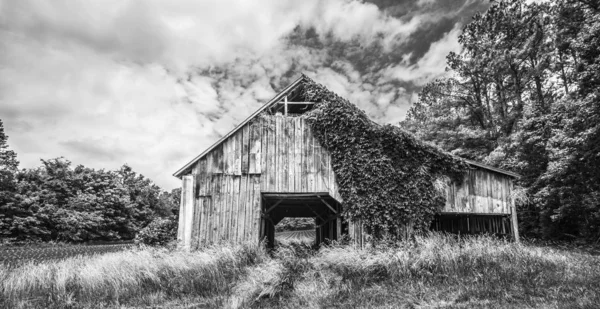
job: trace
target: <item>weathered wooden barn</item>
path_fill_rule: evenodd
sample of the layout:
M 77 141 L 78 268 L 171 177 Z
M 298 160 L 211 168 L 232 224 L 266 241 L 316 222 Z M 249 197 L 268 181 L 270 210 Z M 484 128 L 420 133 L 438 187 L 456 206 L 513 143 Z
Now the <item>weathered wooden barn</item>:
M 274 241 L 275 225 L 285 217 L 315 217 L 317 225 L 315 242 L 319 243 L 326 239 L 338 239 L 341 235 L 348 234 L 361 246 L 364 241 L 364 233 L 360 222 L 349 222 L 341 216 L 343 200 L 338 191 L 329 153 L 319 143 L 302 115 L 313 108 L 313 103 L 298 101 L 304 77 L 300 77 L 240 124 L 229 133 L 173 174 L 182 179 L 182 196 L 179 219 L 178 240 L 183 246 L 191 249 L 218 242 L 258 242 L 265 237 L 271 245 Z M 509 235 L 518 240 L 515 209 L 512 197 L 512 180 L 518 175 L 478 163 L 467 161 L 472 168 L 461 183 L 452 183 L 447 190 L 447 202 L 442 212 L 437 215 L 431 229 L 462 233 L 475 233 L 486 232 Z

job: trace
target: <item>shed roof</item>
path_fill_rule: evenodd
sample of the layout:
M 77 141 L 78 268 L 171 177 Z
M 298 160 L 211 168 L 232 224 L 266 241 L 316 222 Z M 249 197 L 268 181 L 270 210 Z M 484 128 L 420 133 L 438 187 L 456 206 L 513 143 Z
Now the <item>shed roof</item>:
M 305 75 L 303 74 L 274 97 L 239 124 L 231 131 L 222 137 L 216 142 L 182 167 L 173 174 L 173 176 L 180 178 L 189 170 L 193 167 L 194 164 L 219 145 L 242 128 L 255 117 L 284 98 L 284 96 L 297 87 L 305 80 Z M 478 167 L 502 174 L 517 178 L 521 176 L 517 174 L 506 170 L 470 160 L 462 159 L 471 166 Z

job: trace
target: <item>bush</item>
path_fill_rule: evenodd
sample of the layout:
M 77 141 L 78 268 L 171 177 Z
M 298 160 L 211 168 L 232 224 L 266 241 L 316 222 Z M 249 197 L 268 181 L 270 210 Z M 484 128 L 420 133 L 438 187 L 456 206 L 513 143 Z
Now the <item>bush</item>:
M 296 218 L 286 217 L 277 224 L 275 228 L 277 232 L 287 231 L 308 230 L 312 230 L 316 228 L 315 222 L 315 218 Z
M 177 229 L 177 222 L 173 216 L 168 218 L 157 218 L 155 219 L 138 233 L 135 238 L 135 243 L 156 246 L 163 246 L 176 239 Z

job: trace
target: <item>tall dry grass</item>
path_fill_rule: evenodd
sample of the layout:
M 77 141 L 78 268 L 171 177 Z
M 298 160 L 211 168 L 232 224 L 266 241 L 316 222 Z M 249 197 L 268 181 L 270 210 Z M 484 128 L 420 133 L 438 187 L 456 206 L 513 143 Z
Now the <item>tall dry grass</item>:
M 433 234 L 427 237 L 418 237 L 412 241 L 390 244 L 379 244 L 362 249 L 339 245 L 334 245 L 315 250 L 302 243 L 284 244 L 271 253 L 257 247 L 215 247 L 192 253 L 150 249 L 144 249 L 93 257 L 76 258 L 58 262 L 26 266 L 12 270 L 0 268 L 1 291 L 0 307 L 15 308 L 47 307 L 51 308 L 92 307 L 99 303 L 106 307 L 137 306 L 185 307 L 270 308 L 321 308 L 325 307 L 360 308 L 370 307 L 397 308 L 441 307 L 448 308 L 597 308 L 600 303 L 600 257 L 522 245 L 487 237 L 469 237 L 460 239 L 442 234 Z
M 597 308 L 600 304 L 600 258 L 591 256 L 543 248 L 530 247 L 489 237 L 469 237 L 460 239 L 445 234 L 433 234 L 428 236 L 417 237 L 414 241 L 357 249 L 347 246 L 332 246 L 323 248 L 304 261 L 289 254 L 281 265 L 291 267 L 290 272 L 299 274 L 286 286 L 291 290 L 277 292 L 274 298 L 253 299 L 252 307 L 305 308 L 341 307 L 345 308 L 384 307 L 396 308 L 431 307 L 458 308 Z M 292 270 L 299 267 L 303 268 L 299 273 Z M 282 275 L 286 273 L 286 269 L 278 271 Z M 281 276 L 273 282 L 282 281 Z
M 77 305 L 77 307 L 102 305 L 109 306 L 123 304 L 140 304 L 149 299 L 163 300 L 185 296 L 204 297 L 227 292 L 235 280 L 246 271 L 247 267 L 264 261 L 267 257 L 264 250 L 256 246 L 220 246 L 197 252 L 171 251 L 164 249 L 144 248 L 92 257 L 76 257 L 57 262 L 25 265 L 14 269 L 0 268 L 0 308 L 47 308 L 51 307 L 64 308 Z

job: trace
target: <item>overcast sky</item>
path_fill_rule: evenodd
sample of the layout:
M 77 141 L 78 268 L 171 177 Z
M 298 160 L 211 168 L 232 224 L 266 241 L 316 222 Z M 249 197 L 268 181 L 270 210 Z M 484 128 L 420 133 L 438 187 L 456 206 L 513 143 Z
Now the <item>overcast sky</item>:
M 22 167 L 40 166 L 40 160 L 63 156 L 75 163 L 97 168 L 115 169 L 126 163 L 164 188 L 171 189 L 180 185 L 173 173 L 248 116 L 303 72 L 363 109 L 378 123 L 396 123 L 403 118 L 422 85 L 444 73 L 446 54 L 451 51 L 459 51 L 457 38 L 461 28 L 475 13 L 488 8 L 488 0 L 382 0 L 367 2 L 342 0 L 188 1 L 137 0 L 60 1 L 0 0 L 0 115 L 9 138 L 9 146 L 16 151 Z

